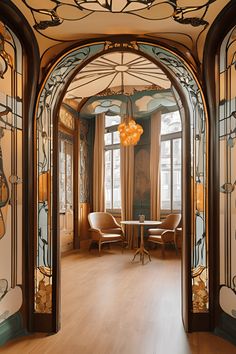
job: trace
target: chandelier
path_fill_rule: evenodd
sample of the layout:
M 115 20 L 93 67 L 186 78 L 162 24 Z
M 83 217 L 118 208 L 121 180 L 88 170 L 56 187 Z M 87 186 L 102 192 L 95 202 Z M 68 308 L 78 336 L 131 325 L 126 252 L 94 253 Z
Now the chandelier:
M 133 114 L 131 114 L 131 116 L 128 114 L 122 123 L 118 126 L 118 130 L 120 134 L 120 141 L 123 146 L 125 146 L 136 145 L 140 139 L 141 136 L 143 132 L 143 129 L 141 125 L 137 124 L 133 118 Z M 128 96 L 129 98 L 130 103 L 131 107 L 131 113 L 132 111 L 132 102 L 130 96 Z M 127 113 L 128 111 L 128 100 L 127 102 Z

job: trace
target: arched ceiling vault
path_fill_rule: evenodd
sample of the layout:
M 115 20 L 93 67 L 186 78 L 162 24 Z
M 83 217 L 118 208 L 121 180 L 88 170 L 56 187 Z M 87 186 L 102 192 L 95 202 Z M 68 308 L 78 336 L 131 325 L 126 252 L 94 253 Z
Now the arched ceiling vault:
M 181 46 L 193 54 L 196 62 L 202 62 L 204 44 L 208 30 L 216 17 L 221 11 L 231 0 L 39 0 L 11 0 L 24 15 L 34 31 L 40 49 L 41 57 L 46 52 L 49 59 L 63 48 L 68 47 L 76 41 L 80 41 L 86 39 L 106 37 L 113 35 L 136 35 L 152 39 L 170 40 Z M 44 59 L 45 64 L 45 66 L 48 59 Z

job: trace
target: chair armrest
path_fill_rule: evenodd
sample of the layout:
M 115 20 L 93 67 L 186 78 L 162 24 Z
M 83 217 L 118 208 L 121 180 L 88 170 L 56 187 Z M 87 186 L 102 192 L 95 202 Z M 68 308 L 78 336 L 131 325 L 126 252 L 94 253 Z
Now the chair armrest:
M 96 228 L 89 228 L 89 231 L 92 232 L 97 232 L 102 233 L 100 229 Z
M 95 240 L 99 240 L 104 234 L 105 233 L 102 233 L 100 229 L 95 228 L 91 228 L 88 230 L 91 234 L 91 238 Z
M 172 242 L 174 241 L 175 231 L 176 230 L 165 230 L 161 235 L 162 240 L 165 242 Z
M 114 225 L 121 228 L 121 225 L 117 222 L 115 218 L 112 220 L 114 221 Z

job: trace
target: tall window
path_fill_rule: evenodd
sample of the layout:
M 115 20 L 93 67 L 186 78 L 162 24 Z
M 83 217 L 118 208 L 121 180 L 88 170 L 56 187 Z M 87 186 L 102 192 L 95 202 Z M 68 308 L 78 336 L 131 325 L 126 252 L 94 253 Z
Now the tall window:
M 167 212 L 167 213 L 179 210 L 181 210 L 181 168 L 182 164 L 181 157 L 181 141 L 182 143 L 181 134 L 181 120 L 178 112 L 171 112 L 173 113 L 164 114 L 162 115 L 161 132 L 161 167 L 160 165 L 161 173 L 161 210 L 163 213 Z
M 117 129 L 121 121 L 121 116 L 110 116 L 106 115 L 105 118 L 105 202 L 106 210 L 110 210 L 113 211 L 121 209 L 121 196 L 120 173 L 120 140 L 119 133 Z
M 60 211 L 61 213 L 73 207 L 73 194 L 72 196 L 73 185 L 73 142 L 72 138 L 68 135 L 60 133 L 59 140 L 59 182 L 60 186 L 59 190 L 60 190 L 59 196 L 60 206 Z

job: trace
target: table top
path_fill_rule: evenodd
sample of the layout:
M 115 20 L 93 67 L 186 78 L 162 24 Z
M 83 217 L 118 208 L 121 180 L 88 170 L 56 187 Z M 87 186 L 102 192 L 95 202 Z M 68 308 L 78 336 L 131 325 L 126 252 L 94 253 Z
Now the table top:
M 138 225 L 142 226 L 143 224 L 143 226 L 150 225 L 160 225 L 161 223 L 161 221 L 147 220 L 146 220 L 143 222 L 139 222 L 139 220 L 126 220 L 124 221 L 120 221 L 121 224 L 130 225 Z

